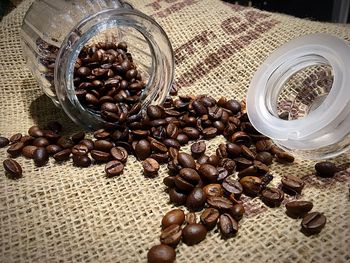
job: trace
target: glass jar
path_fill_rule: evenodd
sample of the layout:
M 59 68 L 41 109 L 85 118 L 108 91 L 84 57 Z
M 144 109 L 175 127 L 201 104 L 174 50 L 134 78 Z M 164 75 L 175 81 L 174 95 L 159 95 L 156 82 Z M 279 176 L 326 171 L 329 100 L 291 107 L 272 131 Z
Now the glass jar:
M 311 159 L 321 159 L 334 157 L 350 149 L 350 48 L 346 42 L 336 37 L 324 34 L 311 34 L 293 40 L 282 46 L 272 53 L 256 72 L 251 82 L 247 96 L 247 111 L 252 125 L 261 133 L 273 139 L 278 146 L 302 158 Z
M 82 105 L 75 94 L 74 79 L 74 66 L 80 52 L 85 45 L 95 43 L 99 41 L 124 41 L 128 43 L 128 51 L 133 54 L 134 61 L 146 84 L 141 96 L 142 107 L 152 104 L 161 104 L 169 93 L 174 73 L 174 64 L 173 51 L 167 35 L 157 22 L 148 16 L 134 9 L 129 4 L 116 0 L 102 0 L 98 1 L 88 0 L 36 0 L 28 10 L 23 21 L 21 33 L 22 39 L 23 52 L 29 67 L 46 95 L 50 97 L 56 106 L 60 106 L 73 121 L 87 129 L 97 129 L 106 124 L 99 114 Z

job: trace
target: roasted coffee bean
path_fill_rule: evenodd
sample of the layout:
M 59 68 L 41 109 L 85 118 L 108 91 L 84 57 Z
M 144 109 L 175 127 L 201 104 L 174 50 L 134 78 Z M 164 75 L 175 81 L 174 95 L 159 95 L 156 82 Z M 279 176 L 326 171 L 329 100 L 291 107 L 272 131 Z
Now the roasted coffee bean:
M 110 152 L 110 151 L 113 147 L 114 146 L 112 142 L 105 140 L 96 140 L 94 143 L 94 149 L 97 150 L 106 152 Z
M 200 141 L 193 143 L 191 146 L 191 153 L 194 158 L 198 158 L 203 155 L 206 150 L 206 145 L 204 141 Z
M 157 152 L 161 152 L 164 153 L 168 151 L 168 149 L 166 145 L 165 144 L 165 140 L 164 143 L 157 141 L 159 140 L 153 139 L 151 140 L 150 141 L 151 145 L 151 149 Z M 178 147 L 173 147 L 176 148 Z M 171 145 L 170 147 L 172 147 Z M 179 146 L 178 148 L 180 148 Z
M 161 243 L 167 245 L 174 247 L 175 247 L 178 245 L 180 241 L 182 236 L 182 232 L 181 228 L 178 224 L 174 224 L 167 227 L 161 231 L 160 240 Z
M 5 137 L 0 136 L 0 148 L 2 148 L 8 145 L 10 141 Z
M 161 223 L 163 230 L 171 225 L 176 224 L 180 226 L 184 223 L 185 219 L 185 215 L 182 209 L 173 209 L 165 214 L 162 219 Z
M 228 171 L 225 168 L 221 167 L 217 167 L 218 173 L 217 181 L 220 183 L 222 183 L 225 178 L 229 175 Z
M 192 191 L 188 196 L 186 202 L 186 207 L 191 211 L 199 211 L 203 209 L 207 198 L 205 193 L 202 188 L 197 187 L 192 190 Z
M 175 187 L 175 177 L 173 176 L 166 176 L 168 177 L 164 177 L 163 182 L 167 187 L 171 188 Z
M 229 195 L 233 194 L 238 200 L 243 192 L 243 188 L 241 184 L 232 176 L 229 176 L 225 178 L 222 184 L 222 187 L 226 195 Z
M 109 132 L 104 129 L 100 129 L 94 132 L 94 137 L 99 140 L 100 139 L 108 139 L 110 136 L 111 135 L 110 132 Z
M 45 148 L 43 147 L 39 147 L 34 151 L 33 156 L 34 162 L 36 166 L 40 167 L 45 165 L 48 161 L 49 160 L 49 156 Z
M 247 133 L 240 131 L 238 132 L 236 132 L 229 138 L 230 142 L 235 143 L 241 145 L 243 144 L 244 145 L 248 147 L 250 147 L 251 143 L 251 138 Z
M 217 134 L 217 128 L 213 127 L 210 127 L 203 129 L 202 133 L 203 137 L 203 138 L 208 139 L 214 138 Z
M 86 145 L 80 144 L 78 144 L 73 147 L 72 148 L 72 154 L 75 155 L 86 155 L 89 151 L 89 150 Z
M 335 164 L 331 162 L 327 161 L 323 161 L 323 162 L 316 163 L 315 168 L 316 171 L 318 176 L 323 177 L 332 177 L 337 172 L 337 168 Z
M 227 158 L 224 158 L 220 160 L 218 165 L 221 167 L 225 168 L 229 174 L 231 174 L 235 171 L 236 167 L 236 166 L 235 162 L 231 159 Z
M 176 254 L 175 249 L 167 245 L 161 244 L 162 245 L 158 245 L 154 246 L 148 251 L 147 256 L 148 263 L 172 263 L 175 261 L 176 257 Z
M 259 177 L 251 176 L 245 176 L 239 180 L 240 184 L 242 185 L 244 194 L 248 195 L 249 196 L 257 196 L 259 193 L 261 189 L 262 182 L 260 178 Z
M 165 112 L 164 112 L 163 108 L 159 107 L 161 106 L 152 105 L 147 107 L 147 114 L 149 118 L 154 119 L 160 119 L 165 116 Z
M 207 184 L 203 189 L 207 197 L 213 197 L 223 196 L 224 192 L 222 186 L 219 184 Z
M 22 136 L 22 137 L 20 141 L 21 142 L 26 146 L 29 145 L 31 145 L 33 141 L 35 138 L 31 136 L 27 135 L 26 135 Z
M 169 154 L 167 153 L 154 153 L 150 155 L 151 156 L 149 157 L 154 159 L 160 164 L 168 163 L 170 158 L 169 159 Z
M 234 204 L 232 208 L 229 209 L 229 214 L 237 221 L 241 220 L 245 212 L 245 210 L 243 204 L 239 203 L 235 204 Z
M 200 220 L 202 224 L 206 227 L 208 231 L 212 230 L 216 225 L 218 221 L 220 214 L 218 210 L 214 208 L 208 208 L 204 210 L 200 217 Z
M 260 178 L 262 182 L 262 187 L 261 187 L 262 189 L 266 188 L 269 183 L 273 180 L 273 175 L 269 173 L 264 174 L 266 175 L 260 176 Z
M 187 192 L 192 191 L 193 188 L 197 185 L 200 180 L 200 177 L 196 171 L 197 170 L 195 170 L 191 168 L 182 168 L 179 173 L 175 178 L 175 185 L 181 190 Z
M 197 221 L 196 214 L 194 212 L 190 212 L 186 214 L 185 217 L 185 222 L 188 224 L 192 224 L 197 223 Z
M 225 158 L 228 157 L 228 153 L 227 151 L 226 144 L 222 143 L 221 143 L 216 150 L 216 154 L 219 158 L 223 159 L 221 158 Z
M 201 155 L 201 156 L 197 158 L 197 164 L 203 164 L 208 162 L 209 157 L 206 155 L 205 154 Z
M 66 137 L 62 136 L 59 140 L 58 138 L 57 144 L 63 148 L 66 149 L 66 148 L 70 148 L 74 146 L 74 144 L 72 140 Z
M 239 179 L 240 177 L 240 179 L 246 176 L 255 176 L 259 175 L 258 171 L 256 166 L 252 165 L 248 167 L 240 171 L 239 170 L 238 177 Z
M 111 154 L 108 152 L 101 151 L 97 150 L 92 150 L 91 153 L 90 152 L 92 158 L 96 161 L 103 162 L 107 162 L 111 160 L 112 158 Z
M 263 190 L 262 190 L 260 194 L 260 198 L 267 206 L 272 207 L 276 207 L 280 206 L 284 198 L 284 192 L 276 188 L 267 188 Z
M 42 137 L 44 135 L 40 128 L 37 126 L 33 126 L 28 130 L 28 134 L 33 137 Z
M 254 167 L 256 168 L 258 176 L 259 175 L 264 175 L 269 172 L 269 167 L 263 163 L 259 161 L 255 160 L 253 162 Z
M 252 161 L 245 158 L 239 157 L 237 158 L 234 159 L 234 160 L 236 164 L 236 167 L 237 171 L 240 171 L 245 169 L 253 165 L 253 162 Z
M 180 133 L 176 138 L 177 141 L 182 145 L 184 145 L 188 143 L 189 139 L 189 138 L 186 134 Z
M 217 155 L 213 154 L 214 155 L 209 156 L 207 163 L 216 167 L 217 166 L 219 165 L 220 159 Z
M 286 175 L 281 179 L 282 185 L 282 190 L 288 194 L 294 195 L 298 193 L 299 194 L 300 194 L 304 186 L 304 184 L 303 180 L 295 176 L 291 175 Z
M 194 140 L 195 140 L 199 139 L 200 135 L 200 133 L 198 129 L 191 127 L 186 127 L 184 128 L 183 128 L 182 132 L 186 135 L 187 135 L 189 139 Z
M 73 164 L 78 167 L 87 167 L 91 165 L 91 159 L 86 155 L 78 156 L 80 155 L 73 155 Z
M 226 149 L 228 154 L 230 158 L 234 158 L 239 156 L 241 153 L 241 147 L 238 145 L 234 143 L 227 143 L 226 145 Z
M 268 152 L 264 151 L 262 151 L 258 153 L 257 154 L 255 158 L 257 158 L 255 159 L 265 164 L 266 165 L 271 165 L 273 160 L 273 159 L 272 155 Z
M 135 153 L 138 158 L 138 159 L 143 160 L 150 156 L 151 152 L 151 145 L 148 141 L 143 139 L 138 142 L 137 143 L 135 147 Z
M 18 162 L 12 159 L 5 159 L 3 162 L 3 166 L 5 170 L 8 177 L 12 179 L 16 179 L 21 177 L 22 175 L 22 168 Z
M 209 206 L 219 210 L 220 211 L 227 211 L 232 208 L 233 204 L 230 200 L 224 197 L 218 197 L 212 196 L 207 198 L 207 202 Z
M 173 123 L 169 123 L 166 128 L 166 133 L 169 138 L 171 138 L 176 139 L 179 134 L 179 132 L 178 127 L 174 124 Z
M 199 168 L 199 173 L 201 177 L 205 182 L 214 183 L 217 181 L 218 174 L 218 170 L 213 166 L 209 164 L 201 164 Z
M 234 114 L 236 114 L 240 112 L 241 110 L 241 105 L 237 100 L 231 99 L 232 100 L 228 100 L 223 107 L 229 110 Z
M 207 108 L 201 103 L 202 102 L 198 100 L 194 100 L 192 103 L 192 106 L 197 115 L 202 115 L 207 114 Z
M 286 152 L 282 151 L 283 152 L 278 152 L 274 155 L 276 155 L 276 160 L 280 163 L 284 164 L 289 163 L 293 163 L 294 161 L 294 157 Z
M 196 223 L 194 224 L 189 224 L 182 230 L 182 234 L 183 242 L 188 245 L 190 246 L 199 243 L 205 239 L 207 233 L 207 229 L 201 224 Z
M 81 67 L 77 69 L 77 73 L 78 75 L 83 77 L 87 76 L 91 74 L 91 70 L 87 67 Z
M 305 215 L 301 223 L 301 231 L 307 235 L 319 234 L 324 227 L 326 223 L 326 217 L 322 214 L 318 212 L 312 212 L 310 213 Z
M 85 132 L 81 131 L 79 132 L 78 132 L 72 135 L 71 139 L 74 143 L 78 143 L 84 139 L 85 137 Z
M 67 148 L 69 149 L 64 149 L 54 154 L 53 157 L 55 160 L 59 162 L 62 161 L 68 160 L 70 158 L 71 150 L 71 149 Z
M 113 147 L 110 151 L 110 153 L 113 159 L 117 160 L 123 163 L 125 163 L 127 160 L 128 156 L 128 152 L 123 147 L 117 146 L 119 147 Z
M 117 176 L 123 173 L 124 167 L 123 163 L 117 160 L 113 160 L 109 162 L 105 165 L 105 172 L 109 178 L 110 177 Z
M 313 207 L 313 203 L 309 201 L 296 200 L 296 201 L 287 202 L 285 206 L 287 211 L 286 210 L 287 215 L 288 215 L 294 218 L 302 216 L 311 211 Z
M 196 167 L 196 165 L 193 157 L 190 155 L 186 153 L 180 152 L 177 157 L 177 159 L 180 165 L 184 168 L 190 168 L 195 169 Z
M 17 133 L 13 135 L 12 135 L 9 140 L 11 144 L 16 143 L 20 141 L 22 137 L 22 134 L 21 133 Z
M 170 202 L 178 206 L 181 205 L 185 204 L 187 197 L 188 196 L 176 188 L 172 188 L 169 190 L 169 194 Z
M 7 150 L 7 151 L 12 157 L 16 157 L 20 155 L 22 151 L 22 150 L 24 147 L 24 143 L 20 142 L 19 142 L 12 144 Z
M 60 151 L 64 149 L 60 146 L 55 144 L 51 144 L 47 146 L 46 149 L 49 155 L 53 155 L 59 152 Z
M 143 162 L 142 160 L 143 171 L 145 175 L 151 177 L 155 177 L 158 173 L 160 167 L 158 162 L 155 160 L 151 158 L 146 158 Z
M 50 144 L 48 140 L 46 138 L 42 137 L 37 137 L 39 138 L 35 138 L 32 143 L 34 146 L 41 147 L 45 147 L 49 145 Z
M 35 150 L 39 147 L 37 147 L 32 145 L 29 145 L 25 146 L 22 150 L 22 152 L 23 156 L 24 156 L 31 159 L 33 158 Z
M 227 213 L 223 213 L 225 214 L 220 215 L 219 220 L 219 227 L 221 234 L 224 238 L 230 238 L 234 236 L 238 231 L 238 224 L 236 220 L 229 214 Z
M 245 145 L 241 145 L 241 154 L 248 159 L 253 160 L 255 159 L 256 154 L 246 146 Z
M 271 150 L 272 144 L 270 140 L 259 140 L 258 142 L 257 140 L 255 147 L 256 147 L 256 151 L 259 152 L 269 152 Z
M 79 144 L 83 144 L 83 145 L 87 146 L 87 147 L 89 150 L 90 151 L 94 149 L 94 142 L 90 139 L 84 139 L 80 141 Z

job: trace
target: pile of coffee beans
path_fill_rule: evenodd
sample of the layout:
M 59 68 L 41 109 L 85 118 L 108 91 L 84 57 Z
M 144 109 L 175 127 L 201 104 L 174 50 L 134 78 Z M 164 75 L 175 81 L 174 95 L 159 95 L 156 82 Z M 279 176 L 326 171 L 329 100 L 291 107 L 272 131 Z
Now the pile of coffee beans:
M 131 55 L 127 49 L 127 45 L 124 41 L 117 44 L 112 42 L 99 42 L 99 43 L 84 47 L 81 51 L 75 64 L 74 73 L 74 83 L 76 91 L 76 95 L 81 104 L 100 115 L 103 119 L 109 122 L 116 122 L 123 123 L 126 121 L 127 115 L 135 104 L 140 102 L 140 97 L 145 85 L 141 75 L 138 71 Z
M 62 126 L 57 122 L 50 122 L 44 127 L 32 126 L 26 134 L 17 133 L 8 138 L 0 137 L 0 147 L 6 147 L 10 158 L 2 162 L 8 178 L 17 179 L 22 176 L 22 167 L 14 158 L 21 155 L 34 161 L 36 166 L 41 167 L 48 163 L 50 157 L 57 162 L 65 162 L 71 159 L 75 166 L 83 168 L 95 164 L 105 163 L 105 174 L 109 177 L 121 175 L 130 153 L 142 162 L 143 174 L 148 177 L 157 177 L 161 164 L 167 164 L 168 174 L 163 180 L 171 203 L 177 206 L 185 206 L 189 211 L 186 215 L 182 209 L 172 210 L 163 217 L 160 244 L 151 248 L 148 253 L 148 262 L 173 262 L 176 257 L 175 248 L 181 241 L 189 246 L 197 244 L 204 240 L 208 232 L 217 227 L 223 238 L 227 239 L 235 236 L 239 229 L 239 223 L 245 213 L 244 203 L 241 196 L 257 197 L 269 207 L 279 207 L 286 196 L 300 196 L 305 183 L 299 177 L 292 175 L 283 176 L 280 186 L 274 187 L 269 185 L 273 178 L 269 167 L 274 160 L 283 164 L 294 163 L 294 157 L 273 144 L 270 139 L 257 132 L 249 121 L 245 108 L 245 102 L 222 97 L 218 101 L 208 95 L 168 97 L 162 105 L 152 105 L 141 111 L 140 97 L 145 84 L 124 41 L 117 44 L 107 42 L 84 47 L 79 55 L 74 71 L 74 82 L 78 99 L 84 106 L 100 115 L 108 124 L 106 128 L 95 131 L 91 139 L 82 131 L 69 136 L 61 134 Z M 311 212 L 313 204 L 307 201 L 296 200 L 286 203 L 286 214 L 293 218 L 303 218 L 301 224 L 302 232 L 308 235 L 319 233 L 326 224 L 326 217 L 318 212 Z M 316 174 L 322 177 L 332 176 L 338 171 L 334 163 L 322 162 L 315 165 Z M 208 154 L 206 141 L 221 135 L 226 138 L 226 142 L 219 144 L 214 154 Z M 190 153 L 182 152 L 181 147 L 190 144 Z M 172 87 L 171 95 L 177 95 L 177 87 Z M 199 221 L 195 212 L 200 212 Z

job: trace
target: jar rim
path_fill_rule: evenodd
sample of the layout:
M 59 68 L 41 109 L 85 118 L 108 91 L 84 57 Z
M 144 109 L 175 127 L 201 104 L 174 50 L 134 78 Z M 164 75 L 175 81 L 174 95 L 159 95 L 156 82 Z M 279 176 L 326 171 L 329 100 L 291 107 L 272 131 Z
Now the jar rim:
M 349 132 L 350 128 L 350 123 L 346 124 L 339 128 L 339 126 L 350 113 L 349 105 L 350 101 L 348 84 L 350 83 L 350 48 L 346 42 L 334 36 L 326 34 L 319 33 L 303 36 L 293 40 L 280 47 L 270 55 L 262 65 L 257 70 L 250 84 L 247 95 L 247 112 L 253 126 L 261 133 L 273 139 L 278 141 L 289 148 L 306 149 L 318 148 L 320 144 L 327 145 L 337 142 Z M 319 107 L 309 114 L 300 119 L 292 120 L 283 120 L 271 113 L 271 106 L 267 105 L 266 100 L 269 100 L 271 96 L 271 87 L 268 82 L 273 74 L 278 74 L 289 69 L 288 76 L 284 76 L 284 80 L 286 80 L 297 71 L 308 66 L 322 63 L 330 65 L 332 68 L 334 79 L 331 90 Z M 309 56 L 309 60 L 302 60 Z M 281 85 L 276 88 L 281 89 Z M 295 66 L 293 70 L 289 70 Z M 279 91 L 274 90 L 275 93 Z M 336 132 L 333 131 L 337 128 Z

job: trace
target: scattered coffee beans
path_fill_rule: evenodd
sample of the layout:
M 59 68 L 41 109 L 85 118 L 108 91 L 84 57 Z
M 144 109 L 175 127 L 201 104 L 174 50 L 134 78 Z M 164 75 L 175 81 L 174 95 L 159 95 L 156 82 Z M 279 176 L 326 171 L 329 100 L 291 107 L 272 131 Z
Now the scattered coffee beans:
M 176 257 L 176 254 L 175 249 L 167 245 L 162 244 L 154 246 L 148 251 L 147 256 L 148 263 L 171 263 L 175 261 Z
M 21 177 L 22 175 L 22 168 L 18 162 L 12 159 L 6 159 L 3 161 L 3 165 L 6 172 L 9 178 L 15 179 Z
M 318 234 L 324 227 L 326 223 L 326 217 L 322 214 L 318 212 L 312 212 L 310 213 L 305 215 L 301 223 L 302 232 L 308 235 Z
M 221 234 L 224 238 L 229 238 L 234 236 L 238 231 L 238 224 L 236 221 L 230 214 L 225 213 L 219 216 L 219 227 Z
M 294 195 L 296 194 L 300 194 L 304 186 L 304 184 L 303 180 L 298 177 L 291 175 L 286 175 L 281 179 L 282 185 L 282 190 L 286 192 L 288 194 Z
M 193 224 L 189 224 L 182 230 L 182 234 L 183 242 L 190 246 L 193 245 L 197 244 L 204 240 L 206 236 L 207 232 L 207 229 L 201 224 L 195 223 Z
M 180 209 L 174 209 L 165 214 L 162 220 L 162 228 L 165 228 L 169 226 L 174 224 L 181 225 L 183 224 L 185 220 L 185 216 L 184 212 Z
M 294 218 L 295 217 L 299 217 L 304 215 L 310 211 L 311 211 L 313 207 L 313 203 L 308 201 L 297 200 L 295 201 L 287 202 L 285 206 L 287 211 L 287 215 L 288 215 Z
M 315 169 L 316 171 L 318 176 L 323 177 L 332 177 L 337 172 L 337 168 L 335 164 L 331 162 L 327 161 L 323 161 L 325 162 L 320 162 L 315 165 Z

